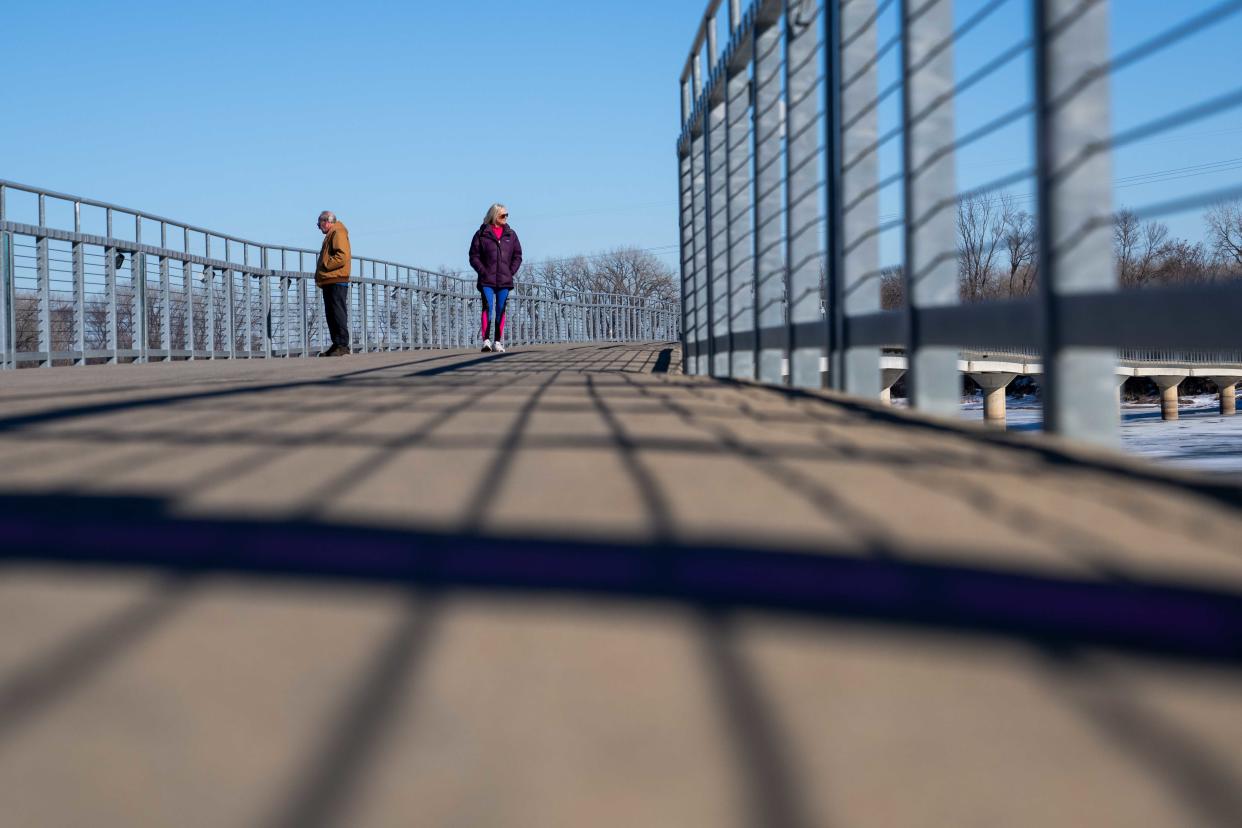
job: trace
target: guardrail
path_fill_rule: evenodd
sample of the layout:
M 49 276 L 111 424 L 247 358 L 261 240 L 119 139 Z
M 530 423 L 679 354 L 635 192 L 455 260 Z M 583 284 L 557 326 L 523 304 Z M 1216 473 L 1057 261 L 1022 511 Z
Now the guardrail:
M 317 250 L 266 245 L 111 204 L 0 180 L 0 368 L 162 360 L 312 356 L 329 345 L 323 307 L 312 277 Z M 355 256 L 351 280 L 350 330 L 355 349 L 370 351 L 472 346 L 478 341 L 479 300 L 474 281 L 391 262 Z M 679 337 L 680 310 L 675 304 L 614 294 L 565 291 L 520 280 L 508 304 L 506 339 L 515 344 L 611 340 L 670 340 Z M 11 202 L 17 193 L 33 201 L 26 206 L 31 222 L 17 222 Z
M 910 355 L 911 404 L 930 413 L 954 414 L 959 406 L 958 352 L 967 342 L 1039 349 L 1044 356 L 1044 417 L 1047 430 L 1106 444 L 1118 440 L 1115 372 L 1118 348 L 1237 351 L 1242 282 L 1118 292 L 1113 259 L 1112 152 L 1242 106 L 1242 87 L 1214 96 L 1196 96 L 1194 84 L 1177 100 L 1119 132 L 1111 127 L 1110 93 L 1114 77 L 1242 11 L 1237 0 L 1181 14 L 1175 24 L 1119 54 L 1110 54 L 1108 0 L 991 0 L 955 19 L 951 0 L 756 0 L 747 7 L 730 0 L 723 20 L 721 0 L 709 2 L 680 78 L 681 128 L 678 144 L 685 364 L 687 372 L 819 387 L 824 357 L 830 386 L 859 395 L 880 394 L 882 348 L 898 342 Z M 1028 184 L 1033 196 L 1038 291 L 1034 298 L 961 304 L 955 215 L 962 199 L 1011 191 Z M 1030 165 L 960 191 L 955 156 L 1025 125 L 1033 137 Z M 897 233 L 906 308 L 881 310 L 880 239 Z M 973 42 L 977 65 L 964 73 L 954 72 L 958 46 L 1004 8 L 1018 15 L 1011 41 Z M 1134 214 L 1146 219 L 1242 197 L 1237 184 L 1142 206 Z M 1000 77 L 1005 94 L 992 93 L 1000 111 L 959 130 L 957 101 Z M 895 217 L 880 216 L 881 197 L 899 204 Z M 896 66 L 882 86 L 880 66 Z

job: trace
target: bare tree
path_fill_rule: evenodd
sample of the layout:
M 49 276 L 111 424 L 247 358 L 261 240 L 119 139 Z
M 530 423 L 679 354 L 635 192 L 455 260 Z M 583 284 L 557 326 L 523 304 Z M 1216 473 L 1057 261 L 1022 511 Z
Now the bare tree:
M 1205 216 L 1208 232 L 1208 241 L 1214 253 L 1221 263 L 1234 273 L 1242 270 L 1242 201 L 1236 200 L 1218 204 L 1209 209 Z
M 1007 294 L 1011 297 L 1021 297 L 1030 295 L 1035 289 L 1037 270 L 1037 241 L 1034 217 L 1027 211 L 1017 209 L 1010 198 L 1004 197 L 1003 203 L 1002 221 L 1005 247 L 1008 255 L 1008 273 Z
M 534 283 L 546 285 L 557 290 L 609 293 L 644 299 L 675 300 L 679 293 L 673 270 L 656 256 L 645 250 L 633 247 L 622 247 L 591 256 L 578 256 L 532 263 L 525 268 L 525 278 Z
M 977 302 L 989 298 L 995 294 L 996 263 L 1005 245 L 1005 203 L 1001 197 L 991 192 L 967 196 L 958 202 L 957 217 L 959 291 L 963 302 Z
M 524 278 L 534 283 L 545 285 L 557 291 L 590 291 L 595 289 L 595 275 L 589 259 L 582 254 L 574 257 L 541 261 L 526 265 Z
M 1202 243 L 1192 243 L 1183 239 L 1176 239 L 1161 246 L 1158 281 L 1163 284 L 1200 284 L 1213 281 L 1217 274 L 1206 248 Z
M 1114 256 L 1120 285 L 1124 288 L 1138 288 L 1157 280 L 1161 272 L 1162 261 L 1169 234 L 1167 226 L 1156 221 L 1141 222 L 1133 211 L 1122 209 L 1114 218 Z
M 896 265 L 881 269 L 880 277 L 881 307 L 885 310 L 896 309 L 906 306 L 904 275 L 904 269 L 902 265 Z

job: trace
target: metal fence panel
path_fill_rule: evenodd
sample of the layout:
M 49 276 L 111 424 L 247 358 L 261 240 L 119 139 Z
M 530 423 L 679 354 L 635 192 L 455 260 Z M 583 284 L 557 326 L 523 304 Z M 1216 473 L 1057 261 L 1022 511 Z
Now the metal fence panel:
M 307 265 L 315 261 L 315 251 L 267 246 L 116 206 L 0 180 L 0 367 L 130 361 L 311 356 L 329 345 L 324 309 Z M 422 347 L 468 347 L 477 341 L 480 302 L 473 280 L 431 273 L 395 263 L 356 257 L 349 301 L 351 339 L 363 351 L 388 351 Z M 580 340 L 590 335 L 627 340 L 657 335 L 679 338 L 680 303 L 608 294 L 558 290 L 522 282 L 509 302 L 507 339 L 517 344 Z M 5 200 L 10 190 L 34 194 L 40 204 L 38 225 L 20 224 L 6 219 Z M 66 201 L 73 209 L 73 227 L 47 226 L 45 202 Z M 81 207 L 103 209 L 107 225 L 103 236 L 82 233 Z M 132 239 L 114 235 L 114 215 L 135 220 Z M 159 244 L 146 244 L 141 236 L 144 222 L 159 224 Z M 169 230 L 181 239 L 180 250 L 169 246 Z
M 1109 92 L 1115 74 L 1242 11 L 1233 1 L 1196 13 L 1174 9 L 1174 23 L 1118 56 L 1109 51 L 1110 4 L 1105 0 L 1013 0 L 981 3 L 955 22 L 953 0 L 754 0 L 745 12 L 731 1 L 727 39 L 715 42 L 720 0 L 709 0 L 680 77 L 682 100 L 679 139 L 684 354 L 688 371 L 816 386 L 825 350 L 830 385 L 863 396 L 883 395 L 908 365 L 911 404 L 930 413 L 955 414 L 960 402 L 959 355 L 969 348 L 1033 348 L 1040 352 L 1046 430 L 1099 443 L 1116 441 L 1119 348 L 1206 354 L 1210 365 L 1227 365 L 1238 346 L 1237 308 L 1242 304 L 1242 280 L 1119 292 L 1113 259 L 1112 150 L 1242 106 L 1236 89 L 1113 132 Z M 1033 180 L 1036 296 L 960 304 L 958 212 L 963 202 Z M 957 181 L 963 149 L 1031 119 L 1035 128 L 1031 166 L 965 190 Z M 956 100 L 1003 68 L 1032 77 L 1031 103 L 1016 94 L 991 121 L 959 131 Z M 988 55 L 980 66 L 958 77 L 953 66 L 959 42 L 1000 9 L 1030 12 L 1030 33 Z M 881 237 L 901 230 L 899 284 L 905 305 L 881 308 Z M 1242 198 L 1242 185 L 1148 205 L 1141 218 Z M 897 218 L 880 216 L 881 194 L 900 186 Z M 879 85 L 880 63 L 896 56 L 896 80 Z M 879 178 L 880 161 L 900 157 L 899 172 Z M 881 117 L 892 117 L 889 102 L 900 102 L 897 126 L 880 130 Z M 877 32 L 891 10 L 896 21 L 882 43 Z

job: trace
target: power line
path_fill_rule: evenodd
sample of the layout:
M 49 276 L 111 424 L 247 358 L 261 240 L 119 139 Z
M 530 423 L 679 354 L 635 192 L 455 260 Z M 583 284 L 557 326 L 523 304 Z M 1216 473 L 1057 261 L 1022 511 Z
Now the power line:
M 1242 170 L 1242 157 L 1239 157 L 1183 167 L 1155 170 L 1114 179 L 1114 189 L 1121 189 L 1155 183 L 1162 183 L 1235 170 Z M 1036 198 L 1036 193 L 1029 192 L 1009 194 L 1014 201 L 1029 202 Z M 901 213 L 891 213 L 878 216 L 882 222 L 901 218 Z

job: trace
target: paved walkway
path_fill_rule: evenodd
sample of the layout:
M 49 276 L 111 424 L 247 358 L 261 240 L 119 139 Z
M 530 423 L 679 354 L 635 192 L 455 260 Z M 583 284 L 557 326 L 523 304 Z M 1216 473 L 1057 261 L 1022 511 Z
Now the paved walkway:
M 831 397 L 679 376 L 675 348 L 616 345 L 534 347 L 502 355 L 450 352 L 356 355 L 345 359 L 33 370 L 0 374 L 0 823 L 17 826 L 711 826 L 1238 826 L 1242 802 L 1242 490 L 1132 462 Z

